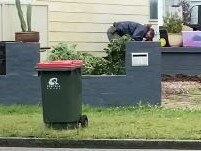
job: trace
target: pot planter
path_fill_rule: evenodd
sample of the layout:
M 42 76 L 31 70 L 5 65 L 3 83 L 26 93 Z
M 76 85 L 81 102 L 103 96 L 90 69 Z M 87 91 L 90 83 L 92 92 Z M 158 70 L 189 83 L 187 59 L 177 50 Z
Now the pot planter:
M 27 42 L 39 42 L 40 38 L 39 36 L 39 32 L 33 31 L 29 32 L 15 32 L 15 39 L 16 41 Z
M 174 47 L 178 47 L 182 46 L 182 34 L 180 33 L 168 33 L 168 39 L 170 46 Z

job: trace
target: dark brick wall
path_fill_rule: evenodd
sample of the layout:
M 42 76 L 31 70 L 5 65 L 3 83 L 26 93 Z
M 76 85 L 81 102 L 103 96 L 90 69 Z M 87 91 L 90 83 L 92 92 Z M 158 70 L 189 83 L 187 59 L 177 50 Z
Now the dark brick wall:
M 162 52 L 161 66 L 161 70 L 162 74 L 173 75 L 179 74 L 190 75 L 201 75 L 201 48 L 191 48 L 177 47 L 173 47 L 171 48 L 161 48 Z
M 132 42 L 128 43 L 126 51 L 126 70 L 127 74 L 120 76 L 83 76 L 83 103 L 97 106 L 102 105 L 113 106 L 124 105 L 135 105 L 140 101 L 144 103 L 155 104 L 160 104 L 161 96 L 160 71 L 160 48 L 159 43 L 139 42 Z M 39 61 L 39 44 L 19 43 L 6 43 L 6 68 L 7 72 L 6 75 L 0 75 L 0 103 L 9 104 L 14 103 L 14 104 L 18 103 L 23 104 L 38 103 L 41 101 L 40 84 L 39 78 L 34 68 L 35 64 Z M 149 55 L 149 66 L 135 67 L 131 67 L 131 52 L 147 52 Z
M 126 75 L 115 76 L 83 76 L 83 103 L 97 106 L 104 105 L 108 106 L 127 105 L 134 105 L 139 102 L 154 104 L 161 104 L 161 74 L 168 74 L 172 75 L 176 74 L 199 75 L 201 74 L 201 48 L 161 48 L 158 42 L 131 42 L 127 44 L 126 55 Z M 14 104 L 18 103 L 23 104 L 41 103 L 41 96 L 40 81 L 34 68 L 35 64 L 39 61 L 39 43 L 24 43 L 8 42 L 5 43 L 6 55 L 6 75 L 0 75 L 0 103 L 7 104 Z M 131 52 L 147 52 L 149 56 L 149 66 L 135 67 L 131 66 Z
M 131 42 L 127 44 L 126 55 L 126 75 L 118 76 L 83 76 L 83 99 L 84 103 L 93 105 L 97 106 L 104 105 L 108 106 L 131 105 L 135 105 L 140 102 L 144 103 L 148 103 L 154 105 L 160 105 L 161 101 L 161 83 L 160 70 L 161 56 L 160 47 L 159 43 L 155 42 Z M 135 67 L 131 66 L 131 52 L 147 52 L 149 56 L 149 66 L 137 66 Z
M 1 44 L 5 45 L 6 61 L 6 75 L 0 75 L 0 103 L 7 104 L 29 104 L 38 103 L 41 101 L 40 86 L 40 82 L 34 67 L 39 60 L 39 53 L 40 47 L 38 43 L 29 43 L 7 42 L 1 42 Z

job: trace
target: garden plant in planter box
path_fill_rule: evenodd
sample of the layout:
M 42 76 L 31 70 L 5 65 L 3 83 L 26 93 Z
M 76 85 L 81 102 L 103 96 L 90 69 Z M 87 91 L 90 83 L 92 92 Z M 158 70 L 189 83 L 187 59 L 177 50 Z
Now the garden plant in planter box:
M 168 36 L 168 38 L 170 46 L 182 46 L 182 33 L 181 33 L 183 25 L 182 20 L 181 18 L 176 15 L 166 15 L 168 16 L 164 17 L 164 22 L 163 27 L 167 30 Z
M 28 4 L 27 7 L 27 11 L 26 15 L 27 19 L 27 23 L 26 23 L 24 18 L 20 0 L 15 0 L 16 7 L 18 12 L 18 15 L 20 20 L 22 32 L 16 32 L 15 35 L 15 39 L 16 41 L 29 42 L 39 42 L 39 32 L 35 31 L 32 31 L 31 28 L 31 20 L 32 12 L 32 8 L 31 4 Z
M 76 50 L 76 46 L 75 44 L 65 43 L 59 43 L 58 45 L 54 46 L 50 53 L 47 59 L 51 61 L 56 60 L 83 60 L 85 65 L 84 64 L 83 73 L 85 75 L 125 75 L 125 51 L 126 43 L 132 39 L 128 36 L 124 36 L 117 39 L 113 40 L 108 44 L 107 48 L 104 49 L 106 53 L 106 56 L 102 58 L 94 56 L 88 53 L 80 52 Z

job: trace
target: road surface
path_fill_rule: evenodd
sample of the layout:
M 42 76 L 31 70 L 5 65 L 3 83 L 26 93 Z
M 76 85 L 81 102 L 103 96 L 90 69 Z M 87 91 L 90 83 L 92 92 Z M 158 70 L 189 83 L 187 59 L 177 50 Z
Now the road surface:
M 61 148 L 29 148 L 13 147 L 0 147 L 0 151 L 178 151 L 180 150 L 162 149 L 81 149 L 83 148 L 79 149 Z M 181 150 L 184 151 L 190 151 L 188 150 Z M 192 149 L 191 151 L 193 151 Z

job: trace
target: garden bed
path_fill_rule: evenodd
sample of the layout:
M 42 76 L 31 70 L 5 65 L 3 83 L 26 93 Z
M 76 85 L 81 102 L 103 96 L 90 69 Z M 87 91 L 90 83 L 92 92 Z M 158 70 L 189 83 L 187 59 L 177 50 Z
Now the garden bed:
M 175 77 L 169 76 L 163 79 L 162 84 L 162 106 L 168 108 L 175 108 L 179 107 L 186 108 L 197 108 L 201 107 L 201 82 L 200 77 L 194 76 L 185 76 L 179 75 Z

